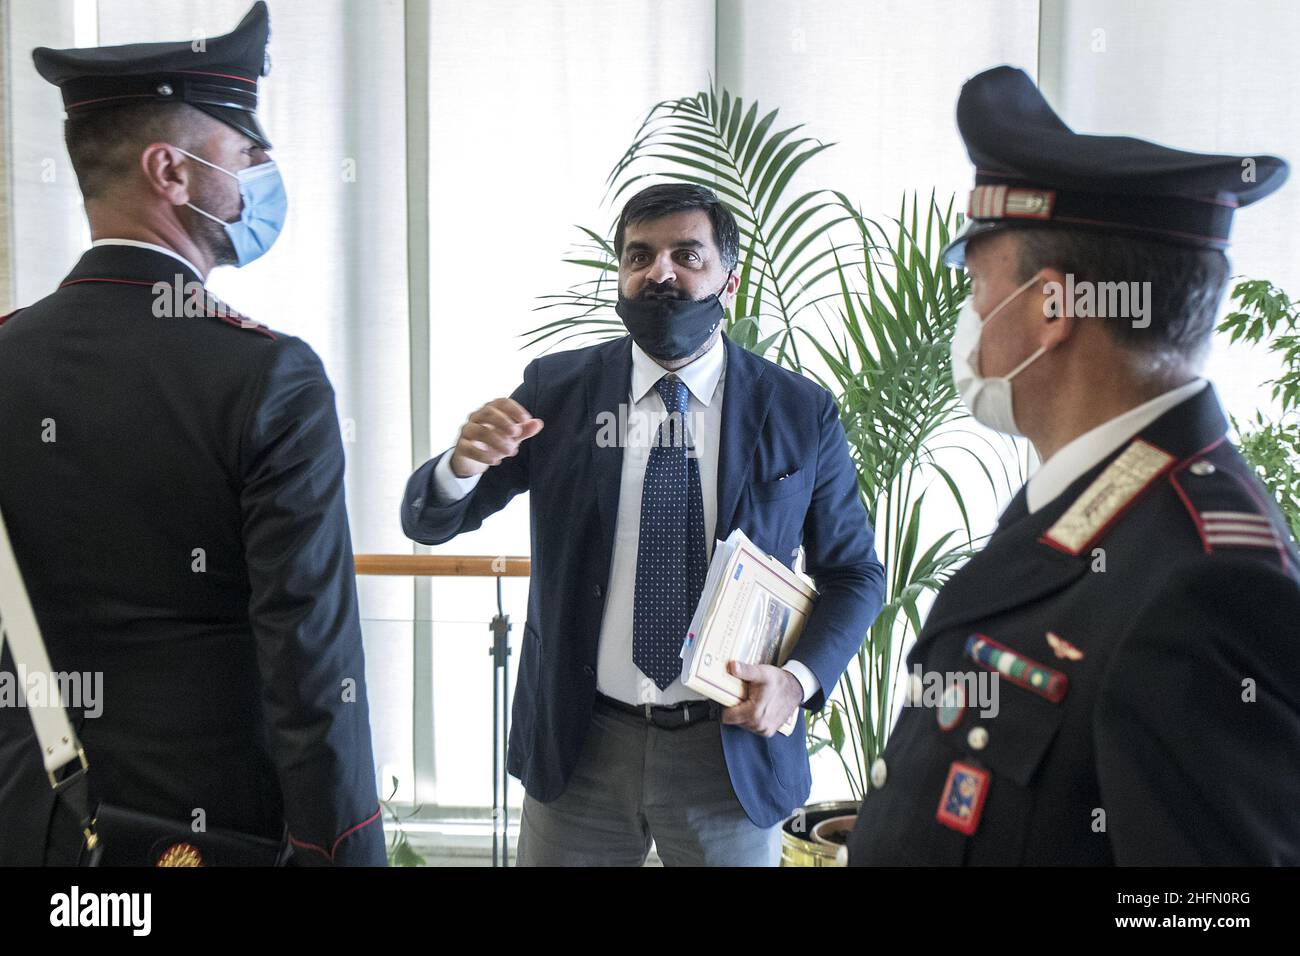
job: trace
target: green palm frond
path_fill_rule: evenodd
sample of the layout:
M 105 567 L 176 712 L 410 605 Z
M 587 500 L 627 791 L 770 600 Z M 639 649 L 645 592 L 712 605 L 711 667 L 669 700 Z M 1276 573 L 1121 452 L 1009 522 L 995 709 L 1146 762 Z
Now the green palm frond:
M 740 285 L 725 330 L 739 344 L 761 354 L 775 346 L 775 360 L 796 368 L 799 363 L 795 330 L 800 313 L 811 307 L 817 286 L 842 268 L 839 253 L 862 248 L 856 241 L 837 247 L 832 235 L 837 225 L 850 220 L 851 212 L 828 190 L 812 190 L 790 197 L 789 188 L 800 169 L 832 145 L 798 134 L 802 126 L 777 127 L 778 110 L 762 113 L 758 105 L 712 89 L 684 98 L 661 101 L 650 109 L 629 146 L 607 179 L 610 203 L 616 205 L 650 178 L 699 184 L 712 188 L 735 215 L 740 232 Z M 617 296 L 617 264 L 611 243 L 594 230 L 581 227 L 587 241 L 569 262 L 598 272 L 598 277 L 579 282 L 561 295 L 547 296 L 540 309 L 563 308 L 565 318 L 527 331 L 528 347 L 574 329 L 581 335 L 618 332 L 617 324 L 598 317 L 612 312 Z M 776 330 L 762 339 L 763 328 Z
M 939 460 L 940 453 L 957 451 L 975 460 L 992 493 L 1012 483 L 1004 470 L 1000 482 L 982 452 L 961 441 L 959 422 L 965 415 L 951 375 L 949 344 L 959 307 L 969 293 L 968 277 L 939 263 L 939 252 L 961 224 L 950 203 L 941 208 L 934 196 L 904 198 L 897 217 L 887 224 L 863 216 L 842 193 L 835 194 L 857 231 L 861 252 L 838 272 L 838 293 L 821 296 L 817 304 L 835 307 L 835 319 L 825 318 L 818 335 L 800 328 L 826 371 L 809 373 L 835 394 L 857 472 L 862 499 L 873 519 L 879 555 L 886 571 L 886 602 L 867 635 L 857 663 L 840 682 L 835 709 L 812 720 L 809 731 L 839 720 L 842 733 L 813 734 L 839 753 L 855 795 L 888 738 L 903 643 L 921 629 L 920 601 L 937 590 L 975 550 L 963 489 Z M 927 495 L 948 494 L 962 516 L 963 528 L 934 533 L 925 526 Z M 987 458 L 1000 461 L 996 448 Z

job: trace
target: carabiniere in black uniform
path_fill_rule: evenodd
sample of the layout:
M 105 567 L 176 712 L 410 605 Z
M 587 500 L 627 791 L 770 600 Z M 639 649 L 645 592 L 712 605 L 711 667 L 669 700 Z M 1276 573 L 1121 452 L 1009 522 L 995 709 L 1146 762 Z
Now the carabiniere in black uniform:
M 926 675 L 998 675 L 997 711 L 952 691 L 935 706 L 905 706 L 871 775 L 870 786 L 849 843 L 849 865 L 1300 864 L 1300 559 L 1280 511 L 1225 435 L 1227 424 L 1211 385 L 1171 407 L 1035 513 L 1028 512 L 1025 488 L 1013 499 L 988 543 L 940 591 L 907 663 L 914 703 L 924 703 Z M 1255 179 L 1243 179 L 1240 157 L 1197 156 L 1133 139 L 1076 135 L 1058 119 L 1022 72 L 1002 67 L 973 78 L 962 91 L 957 117 L 977 172 L 969 227 L 950 254 L 979 232 L 1024 225 L 1025 219 L 1165 238 L 1190 245 L 1225 246 L 1232 209 L 1268 194 L 1285 178 L 1286 164 L 1259 156 Z
M 277 841 L 287 828 L 296 863 L 383 864 L 386 858 L 373 765 L 361 635 L 344 490 L 344 459 L 332 387 L 310 346 L 230 312 L 202 288 L 202 276 L 173 256 L 147 248 L 108 244 L 91 248 L 51 295 L 0 320 L 0 507 L 56 672 L 103 674 L 102 714 L 71 713 L 88 759 L 92 800 L 188 824 L 201 809 L 207 826 Z M 53 52 L 38 61 L 60 78 L 71 110 L 103 80 L 105 96 L 182 98 L 268 146 L 252 111 L 268 33 L 265 4 L 258 3 L 236 30 L 196 53 L 189 42 Z M 57 810 L 25 708 L 0 706 L 0 866 L 76 862 L 81 834 Z M 0 667 L 15 670 L 6 649 Z

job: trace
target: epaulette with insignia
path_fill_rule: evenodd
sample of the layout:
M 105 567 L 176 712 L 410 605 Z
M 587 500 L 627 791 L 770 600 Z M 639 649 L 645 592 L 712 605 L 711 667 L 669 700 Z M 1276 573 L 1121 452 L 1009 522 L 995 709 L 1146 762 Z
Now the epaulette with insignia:
M 1277 553 L 1285 561 L 1286 547 L 1273 522 L 1247 480 L 1228 469 L 1217 466 L 1206 458 L 1198 457 L 1184 463 L 1170 474 L 1170 480 L 1194 523 L 1206 555 L 1222 549 L 1258 549 Z
M 1141 439 L 1132 442 L 1089 486 L 1043 536 L 1043 542 L 1071 556 L 1077 556 L 1091 546 L 1119 516 L 1141 496 L 1158 478 L 1175 464 L 1175 456 Z
M 277 337 L 267 326 L 260 324 L 238 312 L 220 300 L 210 292 L 205 290 L 207 317 L 218 318 L 225 323 L 238 328 L 256 331 L 274 341 Z
M 277 338 L 276 334 L 266 326 L 239 314 L 233 314 L 226 312 L 217 315 L 223 322 L 237 328 L 253 330 L 273 340 Z
M 202 317 L 217 318 L 229 325 L 243 329 L 256 331 L 273 340 L 277 339 L 277 335 L 267 327 L 243 315 L 220 300 L 208 290 L 203 289 L 204 299 Z M 85 277 L 66 281 L 59 286 L 60 289 L 73 285 L 88 283 L 112 283 L 153 288 L 159 283 L 149 281 L 94 277 Z M 187 315 L 200 316 L 199 312 L 186 312 Z M 177 290 L 177 301 L 179 309 L 180 293 Z

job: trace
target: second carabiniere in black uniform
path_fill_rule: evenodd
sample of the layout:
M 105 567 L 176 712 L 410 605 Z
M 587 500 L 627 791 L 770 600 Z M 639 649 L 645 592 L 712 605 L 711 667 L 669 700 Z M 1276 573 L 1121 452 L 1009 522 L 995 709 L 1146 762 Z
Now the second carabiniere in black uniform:
M 1283 516 L 1226 436 L 1227 424 L 1212 385 L 1198 375 L 1229 271 L 1223 255 L 1233 211 L 1270 193 L 1285 179 L 1287 165 L 1274 157 L 1213 156 L 1184 152 L 1135 139 L 1076 135 L 1056 116 L 1024 73 L 1002 66 L 971 79 L 958 103 L 958 123 L 977 171 L 968 228 L 945 253 L 949 262 L 969 267 L 974 288 L 953 336 L 953 377 L 974 418 L 995 430 L 1029 436 L 1044 462 L 1007 508 L 990 540 L 940 591 L 907 663 L 913 689 L 871 779 L 848 850 L 850 865 L 954 864 L 1300 864 L 1300 777 L 1293 771 L 1300 748 L 1300 562 Z M 1121 288 L 1133 294 L 1127 309 L 1101 312 L 1083 296 Z

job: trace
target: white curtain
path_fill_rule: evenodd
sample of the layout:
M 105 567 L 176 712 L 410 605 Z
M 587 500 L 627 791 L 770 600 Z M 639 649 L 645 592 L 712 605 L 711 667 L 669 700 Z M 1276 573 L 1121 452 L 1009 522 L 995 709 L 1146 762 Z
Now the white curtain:
M 806 123 L 802 133 L 836 145 L 800 171 L 792 196 L 806 189 L 830 186 L 841 189 L 876 216 L 896 215 L 902 194 L 915 190 L 926 196 L 933 188 L 941 198 L 957 194 L 960 212 L 973 177 L 954 120 L 956 94 L 966 78 L 994 64 L 1010 63 L 1035 73 L 1038 0 L 939 0 L 923 4 L 902 0 L 722 0 L 718 5 L 718 75 L 722 84 L 746 97 L 780 109 L 782 123 Z
M 46 3 L 7 0 L 6 67 L 4 82 L 9 123 L 5 131 L 8 138 L 7 168 L 3 171 L 10 191 L 10 223 L 0 234 L 12 274 L 11 300 L 0 305 L 5 312 L 36 300 L 51 292 L 68 271 L 88 239 L 79 191 L 62 140 L 62 101 L 58 90 L 36 74 L 30 51 L 37 46 L 72 46 L 76 42 L 73 0 L 52 0 Z
M 12 247 L 12 231 L 13 217 L 11 207 L 12 188 L 7 172 L 11 166 L 9 155 L 9 103 L 7 97 L 0 96 L 0 238 L 0 246 L 7 250 Z M 8 303 L 13 300 L 12 279 L 12 263 L 8 254 L 0 256 L 0 314 L 8 311 Z M 0 0 L 0 78 L 7 78 L 9 61 L 8 36 L 9 25 L 8 21 L 7 0 Z
M 1300 75 L 1295 68 L 1295 52 L 1300 40 L 1300 6 L 1288 0 L 1242 0 L 1229 4 L 1208 0 L 1044 0 L 1042 83 L 1057 110 L 1077 131 L 1135 135 L 1184 149 L 1240 155 L 1274 154 L 1300 164 Z M 1293 181 L 1272 197 L 1236 213 L 1229 255 L 1234 276 L 1271 279 L 1295 296 L 1300 295 L 1300 245 L 1294 225 L 1300 218 L 1300 187 Z M 1259 382 L 1277 375 L 1280 366 L 1265 350 L 1218 341 L 1206 368 L 1228 410 L 1241 418 L 1272 404 Z

